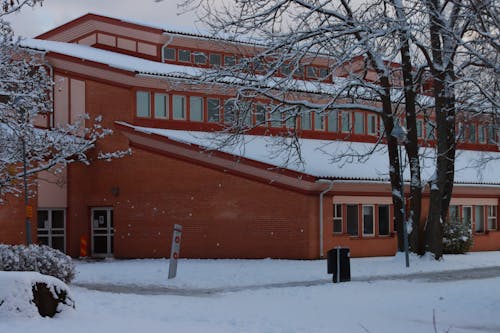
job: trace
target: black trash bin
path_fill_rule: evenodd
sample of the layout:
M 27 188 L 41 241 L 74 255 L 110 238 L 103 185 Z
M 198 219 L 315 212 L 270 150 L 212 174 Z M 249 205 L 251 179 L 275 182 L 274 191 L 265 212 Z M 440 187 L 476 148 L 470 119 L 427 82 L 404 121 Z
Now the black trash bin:
M 350 269 L 350 249 L 348 248 L 337 247 L 332 249 L 327 252 L 327 270 L 328 274 L 333 274 L 333 282 L 345 282 L 351 280 Z

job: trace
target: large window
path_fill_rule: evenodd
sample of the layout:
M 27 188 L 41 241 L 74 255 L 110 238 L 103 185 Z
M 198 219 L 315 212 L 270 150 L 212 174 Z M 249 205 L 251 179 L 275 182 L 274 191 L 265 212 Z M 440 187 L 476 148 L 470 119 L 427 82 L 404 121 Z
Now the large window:
M 268 118 L 271 127 L 281 127 L 282 125 L 282 116 L 279 109 L 277 108 L 273 108 L 269 111 L 268 115 L 269 119 Z
M 330 110 L 328 114 L 328 131 L 331 132 L 338 132 L 338 111 L 334 110 Z
M 209 59 L 210 64 L 214 66 L 220 66 L 221 64 L 221 55 L 219 54 L 210 54 Z
M 207 62 L 207 55 L 203 52 L 195 52 L 194 55 L 194 63 L 197 64 L 206 64 Z
M 358 236 L 358 205 L 347 205 L 347 233 L 352 236 Z
M 176 59 L 176 49 L 174 48 L 165 47 L 163 50 L 163 58 L 166 60 L 175 61 Z
M 302 109 L 301 112 L 301 129 L 305 130 L 309 130 L 312 128 L 311 123 L 311 115 L 310 110 L 304 109 Z
M 255 117 L 256 125 L 259 126 L 265 126 L 266 122 L 266 112 L 267 114 L 266 106 L 263 104 L 258 103 L 255 107 Z
M 178 50 L 178 60 L 184 62 L 191 62 L 191 51 L 187 50 L 183 50 L 182 49 Z
M 423 138 L 423 120 L 419 119 L 417 121 L 416 119 L 416 123 L 417 137 L 419 138 Z
M 236 58 L 234 56 L 230 56 L 226 55 L 225 57 L 224 55 L 224 66 L 234 66 L 236 63 Z
M 314 112 L 314 126 L 315 130 L 324 130 L 325 128 L 324 113 L 322 112 Z
M 40 209 L 37 213 L 37 231 L 38 239 L 39 243 L 46 245 L 59 250 L 62 252 L 65 252 L 65 209 Z
M 426 121 L 426 138 L 429 140 L 433 140 L 436 138 L 435 135 L 435 125 L 432 121 L 428 121 L 427 123 Z
M 342 132 L 346 133 L 350 132 L 351 128 L 351 113 L 349 112 L 344 112 L 341 112 L 342 130 Z
M 176 120 L 185 120 L 186 118 L 186 96 L 178 95 L 173 95 L 172 100 L 173 98 L 172 104 L 173 102 L 173 119 Z
M 388 236 L 390 231 L 390 212 L 389 205 L 379 205 L 378 208 L 378 217 L 379 235 L 384 236 Z
M 354 133 L 357 134 L 363 134 L 365 133 L 364 118 L 364 114 L 360 112 L 355 112 L 354 115 Z
M 367 118 L 367 133 L 370 135 L 376 135 L 376 122 L 377 118 L 376 115 L 372 114 L 369 114 Z
M 488 230 L 497 230 L 497 206 L 488 206 Z
M 145 91 L 137 91 L 136 96 L 136 113 L 137 117 L 150 117 L 150 93 Z
M 474 207 L 475 215 L 475 232 L 480 233 L 484 232 L 485 223 L 484 218 L 484 206 L 476 206 Z
M 219 122 L 220 118 L 220 102 L 218 98 L 209 98 L 207 99 L 208 117 L 208 122 Z
M 478 128 L 478 139 L 479 143 L 486 143 L 486 135 L 487 137 L 486 131 L 486 127 L 483 125 L 479 125 Z
M 370 205 L 364 205 L 362 206 L 363 216 L 363 236 L 374 236 L 375 233 L 374 228 L 374 206 Z
M 342 233 L 342 204 L 333 204 L 333 232 L 336 233 Z
M 198 96 L 190 96 L 190 120 L 192 121 L 196 121 L 200 122 L 203 121 L 203 115 L 204 111 L 203 104 L 203 98 Z
M 229 124 L 233 124 L 235 121 L 236 120 L 235 115 L 236 108 L 234 100 L 227 100 L 224 104 L 224 115 L 223 113 L 224 119 L 224 123 Z
M 469 127 L 469 132 L 468 141 L 471 143 L 476 143 L 476 125 L 474 123 L 470 123 L 468 127 Z
M 155 93 L 154 96 L 154 114 L 155 118 L 166 119 L 168 118 L 169 110 L 169 96 L 166 94 L 159 93 Z
M 463 206 L 462 209 L 462 223 L 466 225 L 470 228 L 472 224 L 472 206 Z
M 455 205 L 450 205 L 449 208 L 449 222 L 452 223 L 457 223 L 460 221 L 459 210 L 459 206 Z

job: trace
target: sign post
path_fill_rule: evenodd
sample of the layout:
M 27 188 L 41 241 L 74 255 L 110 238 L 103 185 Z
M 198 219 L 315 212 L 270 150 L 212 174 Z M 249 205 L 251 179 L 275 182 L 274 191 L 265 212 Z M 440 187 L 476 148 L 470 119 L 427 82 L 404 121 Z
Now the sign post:
M 182 232 L 182 227 L 181 225 L 175 224 L 173 233 L 171 250 L 168 279 L 171 279 L 176 277 L 177 267 L 177 260 L 179 257 L 180 247 Z

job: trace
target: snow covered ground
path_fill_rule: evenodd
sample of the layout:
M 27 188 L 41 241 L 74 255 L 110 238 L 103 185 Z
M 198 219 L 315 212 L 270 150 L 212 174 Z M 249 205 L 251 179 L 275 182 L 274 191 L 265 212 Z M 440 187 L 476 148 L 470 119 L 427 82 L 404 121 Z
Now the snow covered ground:
M 315 281 L 328 279 L 325 261 L 266 260 L 180 260 L 177 278 L 167 282 L 168 260 L 107 260 L 100 262 L 77 262 L 77 277 L 74 284 L 96 283 L 131 286 L 126 293 L 99 292 L 73 286 L 72 290 L 77 309 L 53 319 L 38 319 L 0 318 L 0 333 L 43 332 L 239 332 L 378 332 L 433 333 L 433 312 L 438 332 L 500 332 L 500 277 L 460 281 L 430 282 L 423 280 L 388 280 L 356 281 L 338 284 L 325 283 L 316 285 L 273 288 L 243 288 L 237 291 L 187 296 L 171 295 L 139 295 L 131 293 L 132 285 L 184 289 L 240 287 L 297 281 Z M 433 260 L 412 258 L 410 270 L 405 269 L 403 257 L 351 259 L 352 279 L 374 276 L 494 266 L 500 266 L 500 252 L 485 252 L 458 256 L 446 256 L 444 260 L 437 263 Z

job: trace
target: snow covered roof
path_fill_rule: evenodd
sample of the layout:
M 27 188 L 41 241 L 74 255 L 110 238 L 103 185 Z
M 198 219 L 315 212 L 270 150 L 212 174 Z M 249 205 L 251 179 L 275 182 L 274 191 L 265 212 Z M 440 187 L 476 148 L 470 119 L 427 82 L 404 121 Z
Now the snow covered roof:
M 138 132 L 146 134 L 155 134 L 180 143 L 199 146 L 203 149 L 221 151 L 235 156 L 302 173 L 319 178 L 377 181 L 389 181 L 388 172 L 389 166 L 386 146 L 366 143 L 309 139 L 298 139 L 297 143 L 300 148 L 301 159 L 298 152 L 286 148 L 293 143 L 291 138 L 287 138 L 267 136 L 241 135 L 234 141 L 228 140 L 230 135 L 221 133 L 148 128 L 136 126 L 125 123 L 119 123 Z M 500 169 L 500 152 L 482 152 L 461 150 L 457 152 L 455 183 L 467 184 L 500 184 L 500 174 L 495 171 Z M 434 173 L 434 149 L 421 149 L 422 179 L 426 182 Z M 405 179 L 409 180 L 409 170 L 405 168 Z M 489 163 L 480 163 L 485 158 L 490 158 Z

